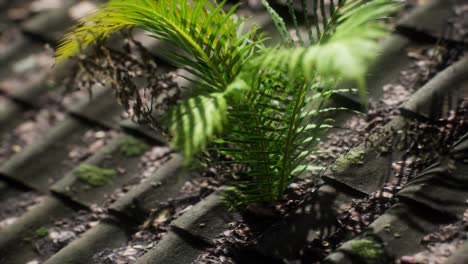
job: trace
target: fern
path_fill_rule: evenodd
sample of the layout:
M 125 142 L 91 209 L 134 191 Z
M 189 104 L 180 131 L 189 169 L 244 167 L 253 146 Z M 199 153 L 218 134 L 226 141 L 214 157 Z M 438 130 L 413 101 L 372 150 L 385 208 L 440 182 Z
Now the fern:
M 398 8 L 399 4 L 386 0 L 377 0 L 364 4 L 354 0 L 338 6 L 330 16 L 335 22 L 326 26 L 319 44 L 307 47 L 277 47 L 259 51 L 244 67 L 240 73 L 236 85 L 243 84 L 245 91 L 249 91 L 241 104 L 236 105 L 235 110 L 229 115 L 232 119 L 231 124 L 237 124 L 228 135 L 231 149 L 222 148 L 224 152 L 236 158 L 236 162 L 248 165 L 245 174 L 249 175 L 248 180 L 229 190 L 234 196 L 234 201 L 238 206 L 251 202 L 266 201 L 279 198 L 289 183 L 302 173 L 318 167 L 305 164 L 307 156 L 316 151 L 314 146 L 330 125 L 331 120 L 326 119 L 322 112 L 330 110 L 324 107 L 334 90 L 337 81 L 344 79 L 357 81 L 362 95 L 364 94 L 364 75 L 371 60 L 380 49 L 377 40 L 388 32 L 387 28 L 379 19 Z M 284 31 L 284 25 L 281 21 L 275 23 Z M 281 19 L 277 15 L 270 11 L 274 20 Z
M 283 45 L 266 49 L 253 27 L 242 35 L 239 29 L 243 22 L 234 16 L 237 5 L 224 12 L 225 0 L 219 4 L 211 0 L 192 1 L 188 0 L 112 0 L 92 14 L 84 18 L 67 34 L 57 50 L 57 62 L 75 54 L 95 41 L 106 37 L 113 32 L 126 28 L 138 27 L 144 29 L 153 37 L 167 41 L 184 51 L 172 53 L 173 59 L 184 67 L 194 77 L 184 76 L 196 86 L 184 102 L 172 107 L 165 119 L 173 135 L 172 144 L 185 154 L 186 162 L 190 162 L 192 157 L 211 143 L 216 151 L 232 156 L 233 160 L 225 163 L 238 163 L 233 172 L 245 177 L 227 192 L 236 205 L 244 205 L 251 202 L 266 201 L 279 198 L 290 182 L 302 173 L 319 168 L 305 162 L 308 155 L 317 151 L 314 146 L 332 122 L 323 112 L 334 110 L 326 108 L 327 102 L 335 91 L 336 83 L 342 79 L 356 80 L 364 95 L 364 75 L 367 67 L 379 48 L 377 40 L 388 32 L 388 28 L 379 20 L 396 9 L 398 5 L 394 0 L 375 0 L 367 3 L 363 0 L 340 0 L 326 10 L 324 0 L 314 0 L 312 6 L 301 0 L 310 45 L 300 36 L 294 41 L 285 22 L 265 0 L 262 1 L 283 38 Z M 298 18 L 292 6 L 292 1 L 287 1 L 295 29 L 299 32 Z M 309 19 L 309 10 L 315 16 Z
M 112 33 L 127 28 L 138 27 L 150 32 L 150 36 L 167 41 L 180 48 L 186 53 L 176 52 L 172 54 L 175 61 L 182 65 L 197 78 L 202 81 L 204 92 L 219 92 L 224 90 L 227 85 L 238 73 L 242 65 L 247 59 L 249 51 L 257 44 L 249 39 L 256 32 L 253 28 L 243 35 L 239 35 L 237 29 L 244 21 L 236 20 L 233 15 L 238 6 L 231 7 L 226 13 L 223 9 L 226 1 L 216 4 L 209 0 L 189 1 L 165 0 L 111 0 L 92 14 L 83 18 L 64 38 L 58 47 L 56 61 L 57 63 L 75 54 L 97 40 L 108 37 Z

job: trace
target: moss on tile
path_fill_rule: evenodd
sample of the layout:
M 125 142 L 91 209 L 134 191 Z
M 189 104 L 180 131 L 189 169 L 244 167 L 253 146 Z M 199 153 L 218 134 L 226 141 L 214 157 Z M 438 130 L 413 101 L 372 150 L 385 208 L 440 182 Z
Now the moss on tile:
M 361 240 L 357 240 L 351 241 L 351 248 L 353 253 L 355 254 L 359 257 L 366 260 L 376 260 L 382 257 L 383 256 L 383 252 L 380 245 L 377 244 L 370 240 L 364 239 L 359 239 Z
M 116 175 L 116 171 L 112 169 L 106 169 L 98 167 L 93 165 L 85 164 L 81 164 L 76 170 L 75 172 L 79 179 L 80 180 L 88 185 L 93 187 L 97 187 L 105 185 L 111 182 Z
M 48 235 L 49 231 L 47 227 L 42 226 L 42 227 L 39 228 L 35 230 L 34 235 L 37 238 L 42 238 Z
M 148 145 L 144 142 L 133 137 L 127 136 L 119 143 L 119 151 L 123 154 L 128 157 L 133 157 L 142 155 L 142 154 L 150 149 L 150 146 Z
M 363 151 L 359 151 L 353 150 L 344 155 L 337 159 L 334 168 L 338 169 L 339 168 L 343 168 L 348 167 L 352 165 L 363 165 L 364 163 L 363 161 L 365 154 Z
M 47 80 L 46 79 L 45 86 L 48 91 L 53 91 L 57 90 L 58 87 L 57 82 L 51 79 Z

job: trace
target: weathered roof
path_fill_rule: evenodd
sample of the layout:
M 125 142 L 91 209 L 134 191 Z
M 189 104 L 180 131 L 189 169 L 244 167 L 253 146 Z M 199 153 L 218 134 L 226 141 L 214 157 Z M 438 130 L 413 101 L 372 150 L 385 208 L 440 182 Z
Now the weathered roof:
M 53 80 L 64 78 L 71 69 L 71 65 L 64 64 L 49 70 L 53 63 L 52 55 L 44 49 L 44 43 L 55 44 L 66 28 L 72 24 L 69 9 L 88 1 L 52 1 L 58 6 L 51 10 L 39 10 L 33 15 L 27 14 L 28 0 L 12 9 L 9 1 L 0 1 L 0 22 L 11 35 L 6 40 L 0 39 L 0 162 L 0 263 L 45 263 L 49 264 L 86 263 L 105 259 L 106 254 L 117 248 L 123 247 L 134 263 L 189 263 L 195 261 L 231 223 L 243 218 L 239 213 L 230 211 L 221 203 L 220 190 L 216 190 L 206 197 L 199 188 L 186 198 L 180 190 L 200 178 L 183 169 L 182 158 L 168 149 L 161 137 L 134 123 L 123 115 L 123 109 L 115 100 L 109 88 L 95 90 L 90 100 L 87 93 L 77 92 L 61 101 Z M 363 142 L 342 158 L 350 160 L 353 152 L 363 153 L 364 167 L 346 163 L 324 178 L 318 191 L 311 195 L 295 210 L 268 228 L 257 241 L 254 250 L 260 256 L 271 256 L 281 259 L 293 258 L 304 244 L 322 230 L 336 219 L 325 219 L 316 212 L 349 202 L 353 199 L 374 193 L 388 181 L 391 174 L 387 168 L 389 157 L 399 160 L 405 153 L 378 153 Z M 433 178 L 422 179 L 397 195 L 402 199 L 371 225 L 393 257 L 412 254 L 420 250 L 419 242 L 424 235 L 436 229 L 440 223 L 454 222 L 467 208 L 466 160 L 461 159 L 459 169 L 463 179 L 452 179 L 459 184 L 458 189 L 428 184 Z M 368 80 L 370 100 L 377 101 L 383 98 L 383 85 L 398 82 L 402 71 L 410 70 L 411 59 L 407 55 L 407 49 L 434 46 L 441 37 L 451 45 L 463 45 L 467 40 L 452 32 L 446 33 L 446 20 L 463 1 L 433 1 L 418 7 L 397 23 L 396 32 L 384 42 L 384 52 L 371 68 Z M 389 131 L 402 129 L 411 117 L 429 118 L 430 105 L 441 98 L 445 109 L 450 110 L 450 100 L 468 97 L 467 55 L 462 55 L 460 59 L 418 86 L 416 92 L 401 106 L 402 112 L 382 129 Z M 161 237 L 153 237 L 136 228 L 149 220 L 154 221 L 172 221 Z M 109 178 L 96 182 L 83 174 L 83 168 L 98 169 L 97 173 L 105 173 Z M 184 209 L 173 214 L 174 219 L 164 218 L 167 204 L 182 204 Z M 347 257 L 345 244 L 343 250 L 329 256 L 329 261 L 344 263 Z M 129 141 L 133 144 L 142 144 L 149 147 L 130 155 L 124 150 Z M 442 193 L 453 201 L 453 207 L 433 201 Z M 337 103 L 360 104 L 354 99 L 345 95 L 334 99 Z M 389 224 L 399 233 L 408 235 L 404 239 L 384 233 Z M 435 215 L 450 215 L 433 221 L 425 210 L 417 210 L 419 206 L 425 206 Z M 261 12 L 255 16 L 265 28 L 271 24 Z M 165 71 L 175 70 L 169 63 L 159 65 Z M 117 259 L 107 259 L 105 263 L 127 263 Z M 145 248 L 136 242 L 146 238 Z M 323 199 L 332 192 L 333 200 Z M 156 56 L 165 57 L 158 53 L 161 49 L 155 49 Z

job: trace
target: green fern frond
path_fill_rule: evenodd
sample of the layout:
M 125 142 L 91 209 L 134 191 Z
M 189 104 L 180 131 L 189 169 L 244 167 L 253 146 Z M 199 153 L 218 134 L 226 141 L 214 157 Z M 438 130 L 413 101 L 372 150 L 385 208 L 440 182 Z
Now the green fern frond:
M 63 39 L 56 52 L 56 59 L 57 63 L 75 54 L 95 41 L 108 37 L 111 33 L 126 28 L 138 27 L 148 31 L 150 35 L 158 39 L 167 41 L 186 52 L 174 54 L 177 62 L 185 67 L 198 78 L 202 80 L 206 92 L 223 91 L 238 73 L 250 50 L 255 47 L 256 42 L 251 40 L 255 29 L 250 29 L 245 35 L 239 35 L 237 29 L 244 21 L 235 18 L 234 13 L 237 5 L 225 12 L 223 8 L 226 1 L 217 4 L 209 0 L 188 1 L 166 0 L 111 0 L 96 11 L 80 20 L 78 24 Z
M 361 94 L 363 93 L 364 81 L 364 75 L 367 70 L 367 67 L 381 48 L 377 40 L 388 33 L 389 27 L 379 20 L 398 9 L 401 4 L 391 0 L 375 0 L 364 4 L 358 5 L 362 1 L 348 1 L 341 9 L 337 9 L 340 13 L 336 21 L 334 27 L 330 26 L 330 32 L 325 40 L 318 45 L 314 45 L 309 47 L 291 48 L 272 48 L 266 51 L 251 62 L 252 65 L 256 65 L 260 68 L 277 68 L 282 71 L 286 71 L 290 74 L 295 75 L 299 73 L 304 76 L 309 80 L 314 77 L 316 73 L 325 78 L 333 78 L 338 77 L 344 79 L 357 81 L 360 87 Z
M 208 96 L 197 96 L 189 99 L 183 103 L 176 106 L 170 111 L 170 117 L 171 131 L 174 136 L 172 143 L 175 147 L 183 152 L 187 165 L 192 160 L 193 156 L 201 150 L 208 142 L 212 140 L 215 134 L 220 134 L 223 130 L 224 125 L 227 120 L 227 102 L 224 93 L 213 93 Z
M 293 38 L 292 38 L 284 21 L 281 17 L 270 5 L 267 0 L 262 0 L 262 3 L 266 9 L 269 14 L 279 33 L 282 39 L 283 44 L 287 47 L 289 47 L 293 46 L 294 42 Z

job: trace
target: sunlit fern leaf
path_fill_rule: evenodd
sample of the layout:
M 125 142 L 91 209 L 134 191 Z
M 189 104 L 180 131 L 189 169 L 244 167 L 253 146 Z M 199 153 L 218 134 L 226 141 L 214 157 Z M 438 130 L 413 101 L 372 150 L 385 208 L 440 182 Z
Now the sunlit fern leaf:
M 93 13 L 81 19 L 77 25 L 64 37 L 56 52 L 56 59 L 57 63 L 75 54 L 95 41 L 107 37 L 114 32 L 126 28 L 138 27 L 147 31 L 156 38 L 167 41 L 186 52 L 177 54 L 177 61 L 189 69 L 196 77 L 200 78 L 205 86 L 217 91 L 222 91 L 237 74 L 250 50 L 255 47 L 256 42 L 251 40 L 256 29 L 250 29 L 243 35 L 239 35 L 237 29 L 244 21 L 235 19 L 234 15 L 237 5 L 225 12 L 223 8 L 226 1 L 217 4 L 209 0 L 188 1 L 166 0 L 111 0 Z
M 266 51 L 250 63 L 261 68 L 267 67 L 274 68 L 278 68 L 282 71 L 286 71 L 292 75 L 296 75 L 299 72 L 310 80 L 317 73 L 321 76 L 327 78 L 339 78 L 357 81 L 363 94 L 363 78 L 369 64 L 382 47 L 376 41 L 387 34 L 389 29 L 380 19 L 397 9 L 401 4 L 392 0 L 375 0 L 364 4 L 358 5 L 361 1 L 350 1 L 339 10 L 341 13 L 336 21 L 336 25 L 330 26 L 330 31 L 326 39 L 318 45 L 313 45 L 309 47 L 291 48 L 272 48 Z
M 193 97 L 182 103 L 174 107 L 170 113 L 170 127 L 174 135 L 172 142 L 175 147 L 183 152 L 185 157 L 185 161 L 187 164 L 192 160 L 193 156 L 197 153 L 213 138 L 215 134 L 219 134 L 223 131 L 223 127 L 226 121 L 227 109 L 227 103 L 224 93 L 213 93 L 207 96 L 199 96 Z

